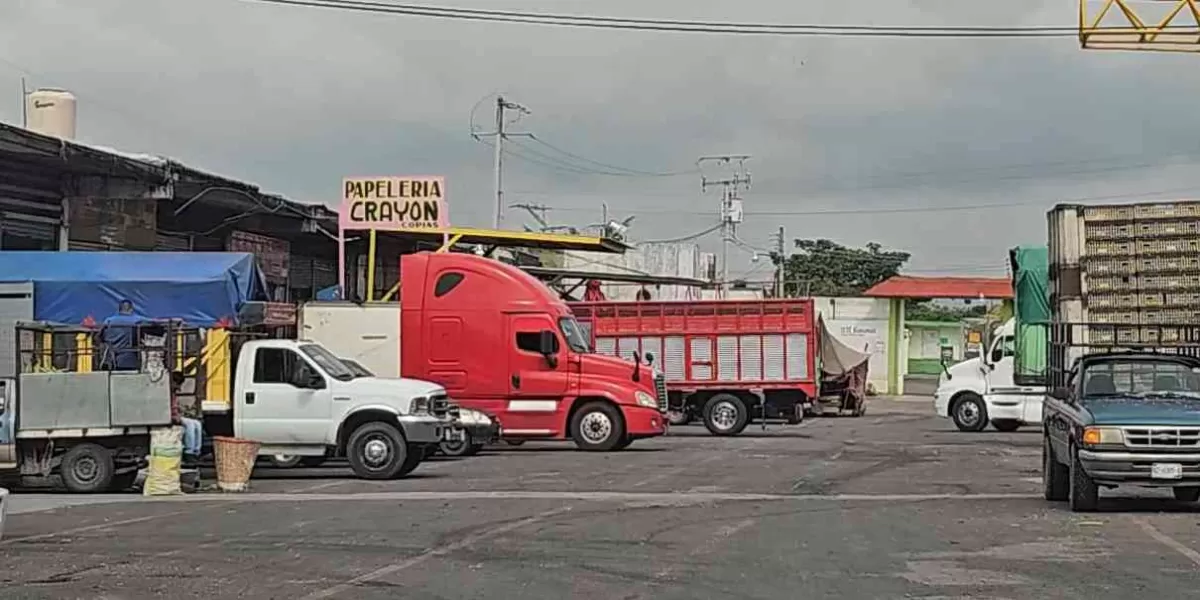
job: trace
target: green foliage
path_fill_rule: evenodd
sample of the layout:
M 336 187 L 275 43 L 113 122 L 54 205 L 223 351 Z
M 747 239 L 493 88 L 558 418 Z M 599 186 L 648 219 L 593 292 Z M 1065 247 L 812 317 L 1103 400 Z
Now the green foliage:
M 944 322 L 958 322 L 969 317 L 984 317 L 988 311 L 988 305 L 980 304 L 962 307 L 939 306 L 924 300 L 916 299 L 908 299 L 905 306 L 905 321 Z
M 791 297 L 804 295 L 823 296 L 843 296 L 856 295 L 881 282 L 898 274 L 899 270 L 910 258 L 910 253 L 897 251 L 884 251 L 879 243 L 869 243 L 863 248 L 848 248 L 827 239 L 795 239 L 795 247 L 797 251 L 784 260 L 785 295 Z M 773 254 L 774 264 L 779 265 L 781 257 Z

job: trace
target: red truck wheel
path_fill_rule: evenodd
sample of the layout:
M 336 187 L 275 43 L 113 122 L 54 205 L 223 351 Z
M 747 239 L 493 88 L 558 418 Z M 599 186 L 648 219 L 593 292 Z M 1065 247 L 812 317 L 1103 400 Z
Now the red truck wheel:
M 745 428 L 749 420 L 749 413 L 744 401 L 736 395 L 725 393 L 713 395 L 705 404 L 702 412 L 705 426 L 713 435 L 724 436 L 732 436 L 740 434 Z
M 587 451 L 609 451 L 619 449 L 625 437 L 625 422 L 619 410 L 606 402 L 589 402 L 576 411 L 572 418 L 570 430 L 571 436 L 578 448 Z

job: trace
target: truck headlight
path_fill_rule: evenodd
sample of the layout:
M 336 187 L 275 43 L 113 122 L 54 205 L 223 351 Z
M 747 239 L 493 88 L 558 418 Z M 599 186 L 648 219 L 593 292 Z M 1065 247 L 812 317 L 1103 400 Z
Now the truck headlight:
M 650 408 L 658 409 L 658 403 L 655 397 L 642 391 L 635 391 L 635 399 L 638 405 Z
M 410 404 L 410 414 L 425 414 L 430 412 L 430 399 L 424 396 L 420 396 L 413 399 Z
M 1088 446 L 1105 445 L 1118 445 L 1124 443 L 1123 433 L 1119 428 L 1105 427 L 1085 427 L 1082 436 L 1081 440 L 1083 444 Z

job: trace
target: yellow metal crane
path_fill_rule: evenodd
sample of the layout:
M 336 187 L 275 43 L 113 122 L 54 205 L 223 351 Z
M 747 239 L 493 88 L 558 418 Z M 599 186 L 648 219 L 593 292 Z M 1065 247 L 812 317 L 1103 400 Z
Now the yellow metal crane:
M 1079 43 L 1084 49 L 1101 50 L 1149 50 L 1153 52 L 1200 52 L 1200 0 L 1079 0 Z
M 1200 52 L 1200 0 L 1079 0 L 1079 36 L 1081 45 L 1083 49 L 1179 52 Z

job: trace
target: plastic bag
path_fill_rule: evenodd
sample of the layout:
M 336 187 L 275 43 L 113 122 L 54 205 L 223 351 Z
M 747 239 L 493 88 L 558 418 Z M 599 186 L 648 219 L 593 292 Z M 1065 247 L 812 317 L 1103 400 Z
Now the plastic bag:
M 180 482 L 183 447 L 182 441 L 183 427 L 174 426 L 167 428 L 153 428 L 151 432 L 149 464 L 143 490 L 143 496 L 174 495 L 182 493 Z

